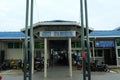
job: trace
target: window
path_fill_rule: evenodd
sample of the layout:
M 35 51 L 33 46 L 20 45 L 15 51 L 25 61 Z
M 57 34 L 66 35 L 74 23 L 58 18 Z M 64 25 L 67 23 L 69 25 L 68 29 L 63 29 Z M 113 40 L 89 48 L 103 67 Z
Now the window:
M 103 57 L 103 50 L 95 50 L 95 57 Z
M 80 48 L 81 46 L 81 42 L 79 41 L 75 42 L 72 42 L 72 48 Z
M 120 49 L 118 49 L 118 57 L 120 57 Z
M 44 48 L 44 43 L 42 42 L 35 42 L 35 48 Z
M 20 42 L 9 42 L 8 44 L 8 48 L 22 48 L 22 43 Z
M 14 44 L 14 48 L 20 48 L 20 44 L 17 42 L 15 43 Z
M 80 42 L 76 42 L 76 47 L 79 48 L 81 47 L 81 43 Z
M 120 39 L 117 39 L 116 42 L 117 42 L 117 46 L 120 46 Z
M 75 42 L 72 42 L 72 48 L 75 48 Z
M 37 58 L 41 58 L 42 56 L 41 51 L 37 50 L 36 52 L 35 50 L 35 57 Z
M 8 48 L 15 48 L 13 46 L 15 45 L 12 43 L 8 43 Z
M 94 54 L 93 55 L 93 50 L 91 50 L 91 57 L 95 57 L 93 56 L 98 57 L 103 57 L 103 50 L 95 50 Z

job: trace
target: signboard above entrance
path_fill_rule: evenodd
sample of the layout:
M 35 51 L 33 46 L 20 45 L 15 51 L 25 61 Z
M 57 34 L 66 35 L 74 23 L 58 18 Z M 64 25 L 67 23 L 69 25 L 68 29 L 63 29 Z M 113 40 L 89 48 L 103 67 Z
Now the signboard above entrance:
M 114 41 L 110 40 L 108 41 L 95 41 L 95 47 L 114 47 L 115 43 L 114 45 Z
M 75 37 L 76 35 L 76 31 L 41 31 L 40 33 L 40 37 Z

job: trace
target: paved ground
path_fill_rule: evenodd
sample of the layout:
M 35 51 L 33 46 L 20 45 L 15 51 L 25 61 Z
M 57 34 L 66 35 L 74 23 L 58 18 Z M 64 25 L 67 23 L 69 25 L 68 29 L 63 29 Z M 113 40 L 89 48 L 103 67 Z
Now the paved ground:
M 74 68 L 73 72 L 73 76 L 71 79 L 69 76 L 69 71 L 68 67 L 55 67 L 53 68 L 49 68 L 48 71 L 48 76 L 49 77 L 45 78 L 43 76 L 44 73 L 42 72 L 35 72 L 34 76 L 33 74 L 33 79 L 31 80 L 83 80 L 82 75 L 83 77 L 82 72 L 81 70 L 75 70 Z M 92 80 L 120 80 L 120 73 L 119 73 L 112 71 L 110 72 L 92 72 L 91 79 Z M 23 80 L 23 73 L 19 70 L 14 70 L 16 71 L 12 70 L 8 70 L 10 71 L 5 71 L 0 73 L 1 76 L 2 74 L 3 79 L 1 80 Z

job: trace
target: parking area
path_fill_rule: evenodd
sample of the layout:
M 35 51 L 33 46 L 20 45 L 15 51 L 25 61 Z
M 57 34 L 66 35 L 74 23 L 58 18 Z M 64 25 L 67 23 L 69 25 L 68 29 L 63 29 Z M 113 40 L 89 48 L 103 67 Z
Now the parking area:
M 57 66 L 55 67 L 50 67 L 48 70 L 48 77 L 46 78 L 44 78 L 44 74 L 42 70 L 42 72 L 35 72 L 33 76 L 33 80 L 83 80 L 83 75 L 81 70 L 79 70 L 73 69 L 73 77 L 69 77 L 69 68 L 66 66 L 62 67 L 64 66 Z M 92 72 L 91 75 L 91 80 L 120 80 L 120 73 L 113 71 L 109 71 L 111 72 Z M 6 71 L 0 72 L 0 76 L 1 74 L 3 78 L 2 80 L 23 80 L 23 74 L 21 70 L 10 70 Z

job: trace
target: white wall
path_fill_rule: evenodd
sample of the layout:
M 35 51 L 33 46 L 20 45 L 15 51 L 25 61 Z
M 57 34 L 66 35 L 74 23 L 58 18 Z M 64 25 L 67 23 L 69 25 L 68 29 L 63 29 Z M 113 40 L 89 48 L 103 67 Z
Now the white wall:
M 118 58 L 118 65 L 120 68 L 120 58 Z
M 7 49 L 7 53 L 6 51 L 7 54 L 5 55 L 5 59 L 22 59 L 23 61 L 23 53 L 22 49 Z
M 0 42 L 0 50 L 5 50 L 6 46 L 5 48 L 5 43 L 4 42 Z

